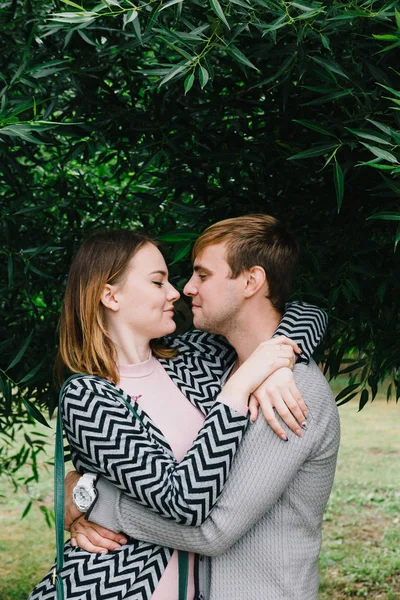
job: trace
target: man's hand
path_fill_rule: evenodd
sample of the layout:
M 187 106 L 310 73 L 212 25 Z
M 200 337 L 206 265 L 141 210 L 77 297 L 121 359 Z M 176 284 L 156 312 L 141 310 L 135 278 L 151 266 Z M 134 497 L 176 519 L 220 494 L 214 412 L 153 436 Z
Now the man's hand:
M 81 476 L 77 471 L 72 471 L 66 474 L 64 483 L 65 491 L 65 502 L 64 507 L 65 511 L 64 516 L 65 520 L 64 527 L 66 531 L 70 531 L 70 527 L 75 520 L 83 514 L 76 506 L 73 501 L 73 490 Z
M 271 375 L 255 390 L 250 398 L 249 407 L 251 418 L 253 422 L 257 419 L 259 406 L 261 406 L 264 417 L 275 433 L 284 440 L 288 440 L 287 435 L 275 415 L 274 408 L 290 429 L 299 436 L 302 437 L 302 430 L 306 428 L 307 408 L 303 399 L 295 383 L 293 374 L 290 368 L 280 368 Z
M 127 543 L 127 539 L 122 534 L 113 532 L 85 519 L 83 514 L 70 525 L 71 539 L 71 546 L 78 546 L 84 550 L 95 553 L 107 554 L 108 550 L 118 550 L 122 545 Z

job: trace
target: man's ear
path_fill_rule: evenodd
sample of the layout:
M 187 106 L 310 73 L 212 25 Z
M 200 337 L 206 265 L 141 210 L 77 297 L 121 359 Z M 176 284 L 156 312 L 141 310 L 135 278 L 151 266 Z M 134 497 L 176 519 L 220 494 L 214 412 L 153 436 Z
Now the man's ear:
M 247 298 L 254 296 L 260 289 L 265 288 L 268 292 L 268 285 L 266 277 L 265 271 L 262 267 L 258 266 L 254 266 L 246 271 L 246 280 L 244 292 L 244 296 Z
M 109 284 L 106 284 L 101 295 L 100 300 L 103 306 L 115 312 L 119 311 L 119 303 L 115 296 L 115 287 Z

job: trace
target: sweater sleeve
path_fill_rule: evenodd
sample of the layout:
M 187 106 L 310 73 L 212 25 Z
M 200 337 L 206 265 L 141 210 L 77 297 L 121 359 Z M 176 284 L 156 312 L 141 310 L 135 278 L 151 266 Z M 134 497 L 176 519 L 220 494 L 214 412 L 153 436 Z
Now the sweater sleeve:
M 240 449 L 233 469 L 219 501 L 205 522 L 200 527 L 189 527 L 181 526 L 153 516 L 103 480 L 98 483 L 100 502 L 89 518 L 107 528 L 120 531 L 139 540 L 148 540 L 166 546 L 212 556 L 221 555 L 248 531 L 255 523 L 261 519 L 286 491 L 291 480 L 299 472 L 313 498 L 322 496 L 324 503 L 328 499 L 333 480 L 339 439 L 339 422 L 336 407 L 328 386 L 314 363 L 313 369 L 318 378 L 300 378 L 299 386 L 306 397 L 312 383 L 312 393 L 322 407 L 318 415 L 312 414 L 308 424 L 308 429 L 303 438 L 292 437 L 287 445 L 275 435 L 262 418 L 252 424 Z M 303 365 L 299 365 L 299 369 L 309 369 Z
M 185 458 L 179 463 L 175 460 L 170 450 L 163 447 L 112 391 L 104 380 L 83 376 L 70 381 L 65 390 L 62 407 L 65 430 L 70 445 L 75 466 L 81 471 L 95 472 L 102 475 L 137 502 L 166 517 L 181 523 L 196 525 L 202 523 L 210 512 L 221 493 L 249 419 L 217 401 L 207 416 L 203 426 Z
M 300 362 L 308 363 L 314 352 L 321 342 L 326 331 L 328 319 L 326 313 L 321 309 L 313 305 L 303 302 L 295 302 L 287 303 L 284 313 L 276 331 L 274 337 L 278 335 L 284 335 L 294 341 L 300 346 L 302 353 L 299 358 Z

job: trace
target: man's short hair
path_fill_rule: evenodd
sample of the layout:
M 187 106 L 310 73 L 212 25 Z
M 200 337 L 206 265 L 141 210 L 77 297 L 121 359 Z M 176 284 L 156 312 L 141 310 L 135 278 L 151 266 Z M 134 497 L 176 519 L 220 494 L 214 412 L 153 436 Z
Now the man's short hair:
M 217 222 L 206 229 L 195 242 L 192 253 L 193 260 L 208 246 L 225 242 L 227 250 L 226 259 L 231 270 L 230 278 L 235 279 L 244 271 L 255 266 L 261 266 L 265 271 L 269 289 L 268 297 L 275 309 L 282 313 L 290 292 L 295 268 L 298 260 L 299 246 L 293 235 L 287 231 L 277 219 L 269 215 L 261 214 L 251 214 Z

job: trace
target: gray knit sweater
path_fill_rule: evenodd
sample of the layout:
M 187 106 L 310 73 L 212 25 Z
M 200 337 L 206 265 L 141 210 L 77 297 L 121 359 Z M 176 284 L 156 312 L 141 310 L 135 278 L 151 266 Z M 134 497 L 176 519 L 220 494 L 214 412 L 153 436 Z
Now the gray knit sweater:
M 285 443 L 274 434 L 261 416 L 249 429 L 240 448 L 223 493 L 208 519 L 199 528 L 176 524 L 150 512 L 133 501 L 103 479 L 98 482 L 99 499 L 90 515 L 90 519 L 110 529 L 122 531 L 135 538 L 212 557 L 211 564 L 204 558 L 200 561 L 199 598 L 210 600 L 311 600 L 317 599 L 318 581 L 317 559 L 320 549 L 322 516 L 332 487 L 340 434 L 338 411 L 328 384 L 316 364 L 311 361 L 308 365 L 297 364 L 294 371 L 296 383 L 306 402 L 309 410 L 308 429 L 301 439 L 289 433 L 289 442 Z

